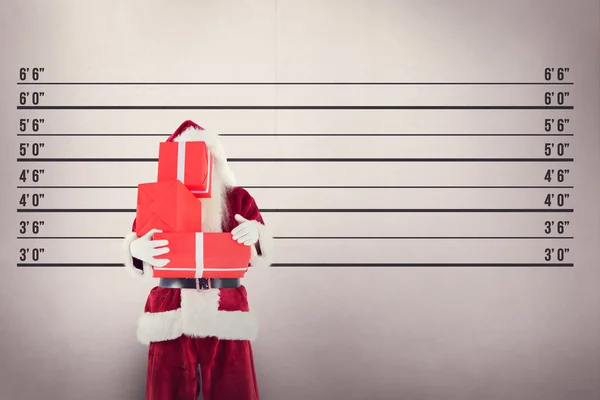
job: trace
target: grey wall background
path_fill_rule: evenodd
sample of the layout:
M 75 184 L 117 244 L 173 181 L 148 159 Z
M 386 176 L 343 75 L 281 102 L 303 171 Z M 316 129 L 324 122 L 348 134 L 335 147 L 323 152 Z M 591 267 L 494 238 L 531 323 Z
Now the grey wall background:
M 569 66 L 575 85 L 571 87 L 573 167 L 571 259 L 576 268 L 279 268 L 252 271 L 246 280 L 253 308 L 260 314 L 261 334 L 255 345 L 257 371 L 263 399 L 591 400 L 600 398 L 600 272 L 597 248 L 600 241 L 599 129 L 600 3 L 596 1 L 450 1 L 241 1 L 234 4 L 215 1 L 133 1 L 76 2 L 3 1 L 0 27 L 3 55 L 0 94 L 2 221 L 0 248 L 0 399 L 143 399 L 147 349 L 135 341 L 135 323 L 153 281 L 137 281 L 118 268 L 16 268 L 20 246 L 45 246 L 45 262 L 119 262 L 119 240 L 17 240 L 20 219 L 35 217 L 18 213 L 18 143 L 28 138 L 17 138 L 19 117 L 45 117 L 44 133 L 168 133 L 188 117 L 209 127 L 231 133 L 409 133 L 462 132 L 466 133 L 539 132 L 548 112 L 309 112 L 237 112 L 17 111 L 19 67 L 44 66 L 47 81 L 542 81 L 544 66 Z M 221 87 L 217 88 L 45 86 L 44 104 L 408 104 L 540 104 L 545 87 L 445 87 L 365 88 Z M 462 215 L 304 215 L 264 214 L 277 235 L 418 236 L 485 234 L 535 235 L 546 216 Z M 492 262 L 539 261 L 544 242 L 328 241 L 278 242 L 277 262 Z M 233 165 L 241 185 L 322 184 L 357 181 L 361 184 L 525 184 L 539 178 L 540 166 L 484 166 L 474 172 L 471 166 L 449 166 L 447 176 L 418 165 L 404 166 L 296 166 Z M 225 138 L 230 156 L 370 156 L 434 154 L 529 156 L 544 139 L 434 141 L 427 149 L 419 139 L 347 139 L 347 150 L 326 138 Z M 537 207 L 540 192 L 431 191 L 337 192 L 343 203 L 334 203 L 332 193 L 255 189 L 260 207 L 312 206 L 365 207 L 440 205 L 430 196 L 443 195 L 447 204 L 483 207 L 484 201 L 516 207 Z M 46 138 L 46 157 L 151 156 L 159 137 L 108 139 Z M 46 185 L 83 185 L 92 178 L 97 185 L 133 185 L 152 178 L 152 166 L 80 166 L 46 165 Z M 122 236 L 128 231 L 131 214 L 92 215 L 45 214 L 45 236 Z M 45 207 L 134 207 L 135 190 L 47 190 Z M 310 171 L 297 178 L 288 178 L 293 171 Z

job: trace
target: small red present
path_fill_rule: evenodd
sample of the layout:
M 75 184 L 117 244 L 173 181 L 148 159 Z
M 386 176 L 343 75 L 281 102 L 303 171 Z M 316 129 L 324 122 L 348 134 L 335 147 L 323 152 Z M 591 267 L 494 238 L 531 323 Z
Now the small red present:
M 142 236 L 152 229 L 159 229 L 165 232 L 196 232 L 202 230 L 202 204 L 180 181 L 163 181 L 165 182 L 143 183 L 138 185 L 136 220 L 136 233 L 138 237 Z
M 198 198 L 206 198 L 211 197 L 212 187 L 212 171 L 214 162 L 214 158 L 205 142 L 200 141 L 198 142 L 162 142 L 159 146 L 158 175 L 158 182 L 165 181 L 179 180 Z
M 164 258 L 171 260 L 165 267 L 153 267 L 153 277 L 158 278 L 243 278 L 248 268 L 251 255 L 251 248 L 232 239 L 231 233 L 202 232 L 191 233 L 189 232 L 177 233 L 166 232 L 153 235 L 154 240 L 168 240 L 169 253 L 155 257 L 159 259 Z

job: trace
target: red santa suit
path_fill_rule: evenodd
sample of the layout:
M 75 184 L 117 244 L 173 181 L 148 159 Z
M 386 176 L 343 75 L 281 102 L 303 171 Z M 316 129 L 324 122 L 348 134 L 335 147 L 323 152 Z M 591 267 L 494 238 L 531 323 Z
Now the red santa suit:
M 146 393 L 146 400 L 196 400 L 202 395 L 205 400 L 258 400 L 259 396 L 254 367 L 251 341 L 257 337 L 258 323 L 248 304 L 246 288 L 234 279 L 171 279 L 161 279 L 159 285 L 150 290 L 144 310 L 138 322 L 137 334 L 139 341 L 149 346 Z M 202 203 L 203 232 L 230 232 L 242 222 L 256 229 L 258 240 L 252 247 L 250 266 L 270 266 L 272 237 L 266 227 L 255 200 L 245 189 L 236 186 L 218 135 L 203 129 L 191 121 L 186 121 L 166 141 L 205 141 L 214 157 L 211 198 L 199 198 Z M 132 256 L 130 244 L 137 239 L 134 219 L 132 232 L 124 239 L 125 267 L 137 276 L 152 275 L 151 265 Z M 163 256 L 168 259 L 168 253 Z

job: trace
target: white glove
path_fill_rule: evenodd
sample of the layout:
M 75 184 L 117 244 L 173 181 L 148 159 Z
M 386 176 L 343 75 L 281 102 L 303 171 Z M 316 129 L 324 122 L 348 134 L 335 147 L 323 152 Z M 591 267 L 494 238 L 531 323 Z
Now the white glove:
M 241 223 L 231 231 L 232 236 L 233 240 L 235 240 L 239 243 L 244 245 L 249 246 L 253 245 L 258 242 L 259 238 L 259 232 L 258 221 L 248 220 L 236 213 L 235 217 L 236 221 Z
M 140 260 L 152 266 L 162 267 L 169 263 L 170 260 L 166 259 L 156 259 L 155 257 L 169 252 L 169 247 L 162 247 L 168 244 L 168 240 L 152 240 L 152 234 L 163 232 L 157 229 L 153 229 L 141 237 L 134 240 L 130 243 L 130 250 L 131 256 Z

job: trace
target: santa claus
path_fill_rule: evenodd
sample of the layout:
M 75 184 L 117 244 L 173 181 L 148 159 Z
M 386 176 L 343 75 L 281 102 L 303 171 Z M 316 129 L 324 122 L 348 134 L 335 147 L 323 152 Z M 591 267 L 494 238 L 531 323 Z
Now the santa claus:
M 144 310 L 138 322 L 138 340 L 149 346 L 146 392 L 146 400 L 197 400 L 202 395 L 205 400 L 233 399 L 238 400 L 259 400 L 251 343 L 257 334 L 257 322 L 249 307 L 246 290 L 239 279 L 228 278 L 194 279 L 173 279 L 161 278 L 157 286 L 151 289 Z M 202 224 L 204 232 L 231 232 L 233 240 L 253 248 L 250 266 L 269 266 L 270 261 L 272 238 L 267 229 L 254 198 L 243 188 L 236 186 L 218 135 L 203 128 L 191 121 L 185 121 L 166 141 L 204 141 L 214 156 L 211 197 L 198 199 L 202 204 Z M 144 236 L 136 237 L 134 219 L 132 231 L 124 239 L 125 267 L 137 276 L 152 276 L 152 266 L 161 267 L 168 263 L 169 244 L 165 241 L 153 239 L 154 229 Z

